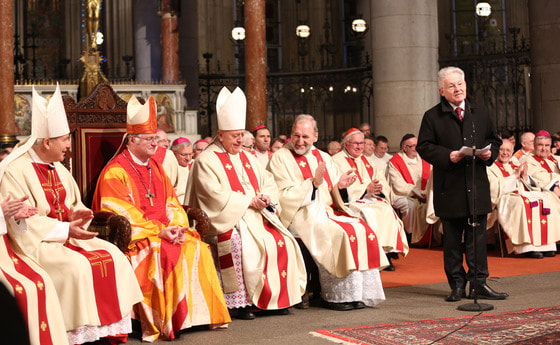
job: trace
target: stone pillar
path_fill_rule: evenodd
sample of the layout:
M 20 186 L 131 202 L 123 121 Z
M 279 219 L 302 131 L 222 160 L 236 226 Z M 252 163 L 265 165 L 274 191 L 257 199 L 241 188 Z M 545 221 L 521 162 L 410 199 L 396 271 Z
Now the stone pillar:
M 3 18 L 0 22 L 0 63 L 2 67 L 0 70 L 0 109 L 3 109 L 0 113 L 0 147 L 7 146 L 14 146 L 17 142 L 14 109 L 14 71 L 13 54 L 14 46 L 13 9 L 13 0 L 0 0 L 0 18 Z
M 560 37 L 560 2 L 545 0 L 530 0 L 529 6 L 531 69 L 531 100 L 533 116 L 533 126 L 535 131 L 546 129 L 552 134 L 560 129 L 560 51 L 557 38 Z
M 178 51 L 179 47 L 178 26 L 177 14 L 173 12 L 163 12 L 161 22 L 162 60 L 162 75 L 163 81 L 179 81 L 179 58 Z
M 134 7 L 135 46 L 135 72 L 137 81 L 154 81 L 161 80 L 161 22 L 157 15 L 158 7 L 158 1 L 154 0 L 135 0 Z
M 372 21 L 370 29 L 372 44 L 374 123 L 373 131 L 375 135 L 383 135 L 388 138 L 391 152 L 398 151 L 398 144 L 405 133 L 413 133 L 417 136 L 423 113 L 439 101 L 437 82 L 438 62 L 438 36 L 437 1 L 431 0 L 401 1 L 377 0 L 371 2 L 371 15 Z
M 247 113 L 247 122 L 246 127 L 250 130 L 259 125 L 266 125 L 267 108 L 266 103 L 266 46 L 265 23 L 265 0 L 245 0 L 245 19 L 246 39 L 245 41 L 246 79 Z

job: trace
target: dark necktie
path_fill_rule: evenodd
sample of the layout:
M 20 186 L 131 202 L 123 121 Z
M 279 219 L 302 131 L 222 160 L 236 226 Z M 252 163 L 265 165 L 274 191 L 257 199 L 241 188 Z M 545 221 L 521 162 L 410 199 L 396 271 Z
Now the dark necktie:
M 462 122 L 463 120 L 462 110 L 461 107 L 457 107 L 455 110 L 456 113 L 458 117 Z

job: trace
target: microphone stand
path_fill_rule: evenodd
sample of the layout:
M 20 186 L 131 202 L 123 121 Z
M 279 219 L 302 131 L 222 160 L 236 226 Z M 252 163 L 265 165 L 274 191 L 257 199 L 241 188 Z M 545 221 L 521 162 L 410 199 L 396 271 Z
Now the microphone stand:
M 492 310 L 494 308 L 493 305 L 485 303 L 478 303 L 478 293 L 477 264 L 476 231 L 476 227 L 481 224 L 477 223 L 476 206 L 476 197 L 475 158 L 476 147 L 477 146 L 473 145 L 472 158 L 472 177 L 473 199 L 473 206 L 471 211 L 471 215 L 472 219 L 469 219 L 469 225 L 471 225 L 472 231 L 473 242 L 474 262 L 474 281 L 470 283 L 473 284 L 474 298 L 474 303 L 466 303 L 458 306 L 457 309 L 463 311 L 471 311 L 471 312 Z

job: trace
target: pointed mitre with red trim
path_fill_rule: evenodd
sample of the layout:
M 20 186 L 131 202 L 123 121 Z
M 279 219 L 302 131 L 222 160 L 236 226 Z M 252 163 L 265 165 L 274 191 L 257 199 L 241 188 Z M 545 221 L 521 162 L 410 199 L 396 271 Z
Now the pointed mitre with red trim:
M 55 91 L 49 100 L 39 95 L 36 91 L 34 87 L 32 87 L 32 135 L 36 138 L 56 138 L 68 134 L 70 131 L 62 97 L 58 83 Z
M 127 134 L 154 134 L 157 130 L 157 120 L 156 103 L 153 97 L 151 95 L 145 104 L 141 104 L 135 96 L 133 95 L 128 102 L 127 109 Z
M 241 89 L 237 87 L 232 94 L 229 90 L 224 86 L 217 97 L 216 106 L 218 125 L 218 130 L 238 130 L 245 129 L 246 119 L 246 99 L 245 95 Z

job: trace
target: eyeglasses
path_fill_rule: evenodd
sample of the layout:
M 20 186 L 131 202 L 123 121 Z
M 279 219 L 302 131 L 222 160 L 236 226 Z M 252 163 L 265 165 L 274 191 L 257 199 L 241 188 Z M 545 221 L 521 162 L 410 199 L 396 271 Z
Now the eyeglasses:
M 351 145 L 358 146 L 361 146 L 365 144 L 365 142 L 361 141 L 363 142 L 347 142 Z
M 406 145 L 405 143 L 405 147 L 410 148 L 414 148 L 418 145 L 415 144 L 413 145 Z
M 170 143 L 170 140 L 166 139 L 160 139 L 156 142 L 161 143 Z
M 136 138 L 147 141 L 148 142 L 156 142 L 156 144 L 159 140 L 159 138 L 157 136 L 145 137 L 136 136 Z

